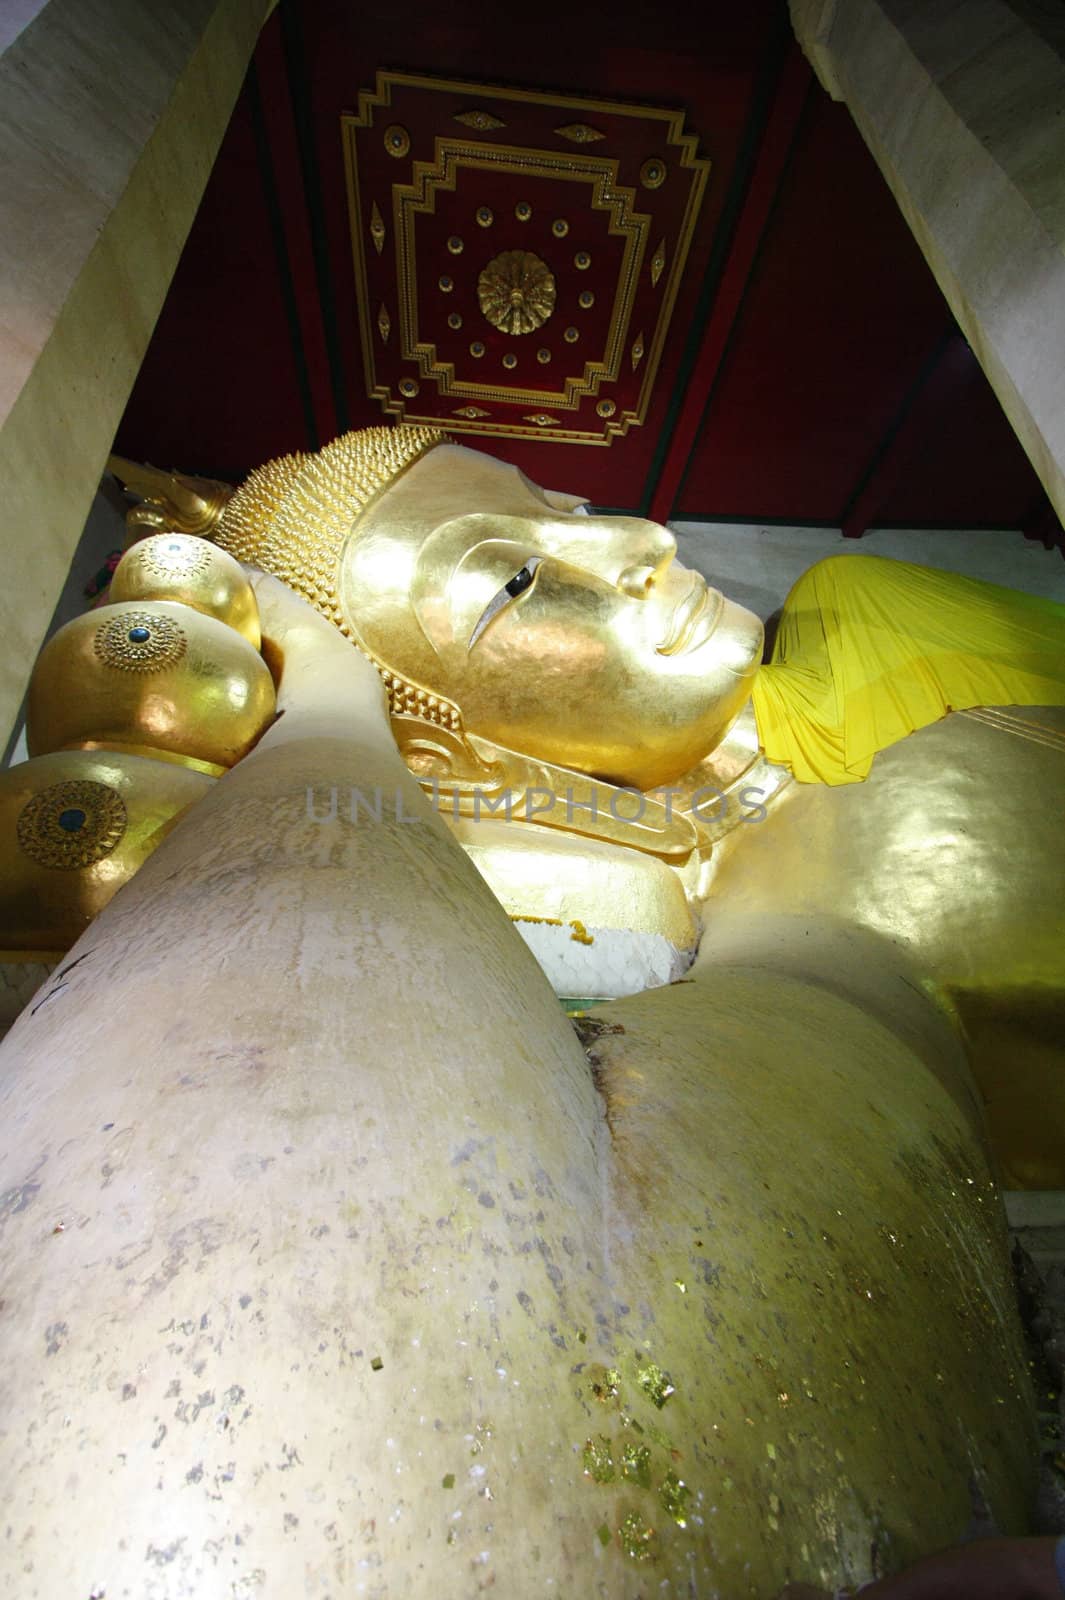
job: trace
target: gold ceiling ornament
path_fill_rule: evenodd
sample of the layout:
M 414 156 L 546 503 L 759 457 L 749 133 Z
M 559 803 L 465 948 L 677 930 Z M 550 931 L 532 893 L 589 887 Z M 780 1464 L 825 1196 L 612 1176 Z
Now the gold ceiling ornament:
M 602 100 L 578 99 L 415 74 L 378 72 L 374 85 L 360 92 L 357 111 L 342 117 L 353 251 L 367 393 L 390 417 L 447 427 L 462 404 L 489 406 L 492 421 L 454 421 L 455 429 L 544 437 L 521 417 L 543 410 L 561 422 L 551 437 L 604 446 L 645 421 L 710 169 L 681 111 Z M 577 244 L 592 257 L 596 313 L 565 341 L 551 338 L 552 361 L 519 361 L 516 372 L 501 370 L 501 351 L 488 346 L 482 359 L 446 330 L 447 307 L 433 293 L 449 234 L 464 237 L 465 250 L 452 269 L 471 256 L 472 275 L 455 276 L 454 302 L 469 292 L 487 258 L 519 242 L 510 230 L 532 227 L 536 220 L 550 241 L 571 243 L 556 264 L 549 246 L 528 240 L 555 275 L 560 330 Z M 373 195 L 380 192 L 383 130 L 396 125 L 411 131 L 410 154 L 393 168 L 386 249 L 379 258 L 368 245 L 366 219 Z M 395 333 L 386 351 L 374 332 L 372 307 L 382 298 L 394 306 Z M 502 234 L 494 250 L 478 256 L 470 227 L 494 228 Z M 398 380 L 416 367 L 422 393 L 413 405 L 400 396 Z M 615 414 L 606 424 L 595 413 L 596 399 L 614 384 Z M 664 240 L 663 265 L 656 284 L 646 271 L 656 239 Z M 630 362 L 634 333 L 643 329 L 644 352 L 637 372 Z M 664 168 L 660 200 L 645 187 L 647 162 L 652 183 Z M 495 117 L 507 133 L 498 135 L 471 111 Z M 415 129 L 438 128 L 430 150 Z M 463 307 L 464 327 L 472 333 L 470 313 Z
M 564 331 L 563 338 L 568 343 L 575 343 L 579 338 L 579 330 L 573 326 L 569 326 Z
M 513 370 L 517 365 L 517 355 L 511 352 L 507 352 L 502 358 L 502 364 L 506 370 Z
M 374 201 L 371 213 L 370 232 L 376 251 L 380 255 L 386 241 L 386 228 L 378 204 Z
M 463 319 L 461 313 L 454 311 L 449 314 L 447 319 L 448 325 L 452 330 L 457 331 L 461 329 L 463 325 Z
M 410 465 L 449 437 L 440 428 L 409 425 L 372 427 L 343 435 L 315 454 L 281 458 L 253 471 L 228 502 L 215 531 L 215 542 L 239 560 L 274 575 L 307 600 L 338 627 L 377 667 L 388 690 L 390 714 L 414 716 L 445 729 L 459 730 L 462 721 L 456 705 L 387 669 L 377 654 L 358 637 L 340 604 L 340 555 L 364 512 Z
M 666 245 L 664 237 L 655 250 L 650 263 L 650 274 L 652 286 L 656 286 L 665 268 L 666 262 Z
M 392 124 L 385 129 L 384 136 L 384 145 L 389 154 L 397 159 L 401 159 L 410 151 L 410 136 L 406 128 L 398 124 Z
M 617 408 L 613 400 L 604 398 L 597 403 L 596 409 L 599 416 L 605 419 L 611 417 Z
M 602 132 L 584 122 L 575 122 L 554 129 L 555 134 L 575 144 L 585 144 L 600 141 L 606 137 Z
M 481 271 L 477 286 L 478 300 L 483 315 L 494 327 L 514 336 L 525 335 L 541 327 L 551 315 L 555 307 L 556 291 L 554 276 L 544 261 L 532 252 L 521 250 L 509 250 L 499 254 Z
M 75 870 L 93 865 L 112 852 L 127 830 L 127 811 L 120 794 L 105 783 L 82 779 L 57 783 L 33 796 L 19 814 L 16 831 L 20 850 L 38 865 L 61 870 Z
M 382 302 L 378 312 L 377 320 L 378 331 L 383 342 L 387 344 L 391 328 L 391 320 L 387 309 Z
M 653 157 L 644 162 L 640 170 L 640 179 L 643 186 L 649 189 L 655 189 L 661 186 L 667 176 L 668 170 L 665 163 L 657 157 Z
M 399 387 L 401 393 L 407 398 L 415 398 L 419 392 L 419 386 L 416 380 L 409 377 L 400 380 Z
M 524 421 L 542 429 L 561 425 L 557 419 L 543 412 L 539 412 L 522 418 Z
M 633 343 L 630 354 L 631 365 L 634 372 L 636 370 L 645 352 L 644 339 L 642 330 Z
M 585 250 L 579 250 L 574 257 L 574 266 L 579 270 L 587 270 L 591 265 L 591 254 Z
M 482 408 L 470 405 L 455 409 L 454 415 L 469 420 L 476 420 L 490 415 L 490 412 Z
M 505 127 L 506 123 L 495 115 L 479 109 L 475 109 L 454 114 L 453 120 L 478 131 L 490 131 Z
M 551 350 L 547 347 L 540 347 L 537 352 L 537 361 L 543 365 L 549 364 L 551 360 Z

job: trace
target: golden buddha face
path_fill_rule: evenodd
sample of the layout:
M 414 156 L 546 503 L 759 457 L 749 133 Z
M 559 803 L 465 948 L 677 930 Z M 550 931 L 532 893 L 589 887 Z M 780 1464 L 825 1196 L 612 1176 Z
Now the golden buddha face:
M 716 745 L 745 703 L 762 655 L 762 623 L 675 561 L 676 543 L 666 528 L 641 519 L 583 515 L 578 498 L 542 490 L 504 462 L 457 446 L 439 445 L 410 466 L 363 518 L 343 553 L 341 605 L 356 636 L 384 666 L 460 706 L 466 731 L 541 760 L 644 789 L 667 783 L 689 770 Z

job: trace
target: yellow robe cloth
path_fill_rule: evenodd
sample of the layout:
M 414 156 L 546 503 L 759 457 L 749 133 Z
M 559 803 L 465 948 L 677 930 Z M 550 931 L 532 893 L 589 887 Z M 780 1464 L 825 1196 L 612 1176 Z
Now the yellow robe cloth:
M 818 563 L 797 581 L 785 602 L 771 661 L 760 670 L 752 694 L 761 747 L 771 760 L 788 766 L 797 780 L 837 785 L 865 779 L 875 754 L 951 711 L 985 705 L 1065 705 L 1065 605 L 976 580 L 882 557 L 836 556 Z

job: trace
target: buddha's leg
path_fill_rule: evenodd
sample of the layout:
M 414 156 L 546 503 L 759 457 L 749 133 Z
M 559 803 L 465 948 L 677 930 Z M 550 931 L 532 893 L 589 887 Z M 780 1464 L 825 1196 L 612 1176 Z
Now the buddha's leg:
M 839 788 L 793 784 L 770 806 L 768 818 L 739 826 L 716 848 L 702 962 L 711 966 L 729 949 L 740 919 L 822 921 L 878 934 L 959 1022 L 982 1099 L 999 1173 L 1009 1185 L 1053 1188 L 1065 1185 L 1065 966 L 1062 955 L 1065 862 L 1060 845 L 1060 799 L 1065 768 L 1065 713 L 1049 707 L 952 715 L 878 754 L 868 781 Z M 861 981 L 863 964 L 843 954 L 838 965 L 840 982 Z
M 926 1483 L 908 1493 L 897 1470 L 898 1436 L 854 1452 L 855 1496 L 829 1484 L 820 1425 L 845 1457 L 859 1401 L 828 1411 L 841 1337 L 859 1347 L 878 1428 L 900 1407 L 918 1435 L 949 1406 L 970 1426 L 965 1394 L 1004 1375 L 1013 1327 L 992 1252 L 969 1254 L 987 1298 L 973 1291 L 987 1349 L 933 1373 L 898 1356 L 899 1300 L 864 1304 L 858 1329 L 827 1335 L 817 1218 L 827 1168 L 812 1035 L 849 1042 L 829 1080 L 857 1154 L 887 1195 L 915 1269 L 917 1319 L 937 1320 L 931 1292 L 950 1267 L 946 1237 L 918 1223 L 950 1163 L 965 1159 L 964 1118 L 909 1053 L 854 1007 L 786 1006 L 766 1033 L 775 995 L 726 980 L 709 1011 L 696 985 L 669 991 L 678 1027 L 633 1040 L 624 1071 L 642 1073 L 639 1112 L 624 1121 L 623 1088 L 607 1083 L 610 1118 L 542 976 L 461 852 L 422 805 L 391 744 L 373 679 L 328 627 L 301 607 L 296 622 L 270 632 L 284 657 L 282 722 L 193 812 L 92 927 L 0 1051 L 6 1110 L 3 1459 L 8 1587 L 20 1595 L 333 1595 L 610 1594 L 772 1595 L 787 1576 L 857 1567 L 882 1505 L 898 1549 L 953 1535 L 958 1484 L 926 1515 Z M 777 1488 L 763 1413 L 778 1343 L 811 1355 L 811 1408 Z M 807 1091 L 770 1118 L 765 1073 L 782 1058 L 801 1065 Z M 1003 1410 L 1002 1469 L 1023 1480 L 1024 1415 Z M 750 1196 L 772 1160 L 781 1228 Z M 921 1093 L 903 1102 L 868 1092 L 908 1072 Z M 727 1215 L 709 1255 L 687 1232 Z M 352 785 L 383 812 L 345 820 Z M 1008 1521 L 1014 1507 L 989 1469 L 989 1492 Z M 731 1095 L 706 1098 L 727 1062 Z M 898 1195 L 898 1151 L 909 1155 L 907 1194 Z M 722 1406 L 736 1423 L 718 1449 Z
M 614 1316 L 602 1242 L 601 1109 L 578 1042 L 520 939 L 406 773 L 389 736 L 376 674 L 320 619 L 296 602 L 326 654 L 302 671 L 297 627 L 285 641 L 286 714 L 249 759 L 225 777 L 95 922 L 7 1038 L 0 1055 L 3 1108 L 3 1479 L 6 1589 L 19 1597 L 303 1595 L 463 1595 L 497 1578 L 499 1594 L 520 1594 L 527 1577 L 624 1563 L 596 1538 L 604 1512 L 579 1490 L 586 1415 L 570 1367 L 611 1335 Z M 383 816 L 347 815 L 353 785 Z
M 1033 1406 L 1000 1201 L 990 1177 L 965 1066 L 950 1030 L 914 989 L 898 991 L 890 968 L 875 972 L 878 940 L 847 935 L 849 961 L 868 968 L 859 1005 L 837 990 L 841 950 L 833 931 L 809 927 L 798 953 L 767 926 L 757 948 L 734 951 L 694 980 L 595 1009 L 585 1027 L 617 1157 L 615 1215 L 632 1231 L 628 1284 L 677 1392 L 661 1416 L 661 1436 L 643 1439 L 661 1471 L 671 1447 L 699 1523 L 707 1593 L 752 1593 L 773 1595 L 785 1577 L 832 1589 L 902 1568 L 921 1554 L 957 1542 L 987 1510 L 1004 1531 L 1023 1532 L 1032 1502 L 1037 1461 Z M 616 1456 L 633 1447 L 621 1413 L 605 1420 Z

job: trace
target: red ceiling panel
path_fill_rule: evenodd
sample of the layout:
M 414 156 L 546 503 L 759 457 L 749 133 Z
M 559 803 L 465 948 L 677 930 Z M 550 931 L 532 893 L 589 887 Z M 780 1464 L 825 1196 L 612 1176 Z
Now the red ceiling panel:
M 811 100 L 701 431 L 674 513 L 839 522 L 849 498 L 949 320 L 949 311 L 881 176 L 844 107 L 819 94 Z
M 784 0 L 677 7 L 664 19 L 629 2 L 609 10 L 576 7 L 561 28 L 537 13 L 505 17 L 469 0 L 429 8 L 353 4 L 351 0 L 281 0 L 262 37 L 115 444 L 124 455 L 234 479 L 270 455 L 318 445 L 344 427 L 380 423 L 382 407 L 367 394 L 348 214 L 341 121 L 382 69 L 678 109 L 712 168 L 644 423 L 599 449 L 540 438 L 476 440 L 552 486 L 584 492 L 602 505 L 634 509 L 649 501 L 658 482 L 671 514 L 840 523 L 861 488 L 873 521 L 1018 524 L 1038 496 L 1038 486 L 981 375 L 974 372 L 948 406 L 919 408 L 919 391 L 951 320 L 938 289 L 848 114 L 814 86 L 786 158 L 794 115 L 774 115 L 789 95 L 798 107 L 805 68 L 790 37 Z M 922 424 L 880 494 L 877 473 L 900 422 L 916 410 Z M 692 363 L 698 351 L 724 349 L 712 372 Z M 681 477 L 688 436 L 696 439 Z

